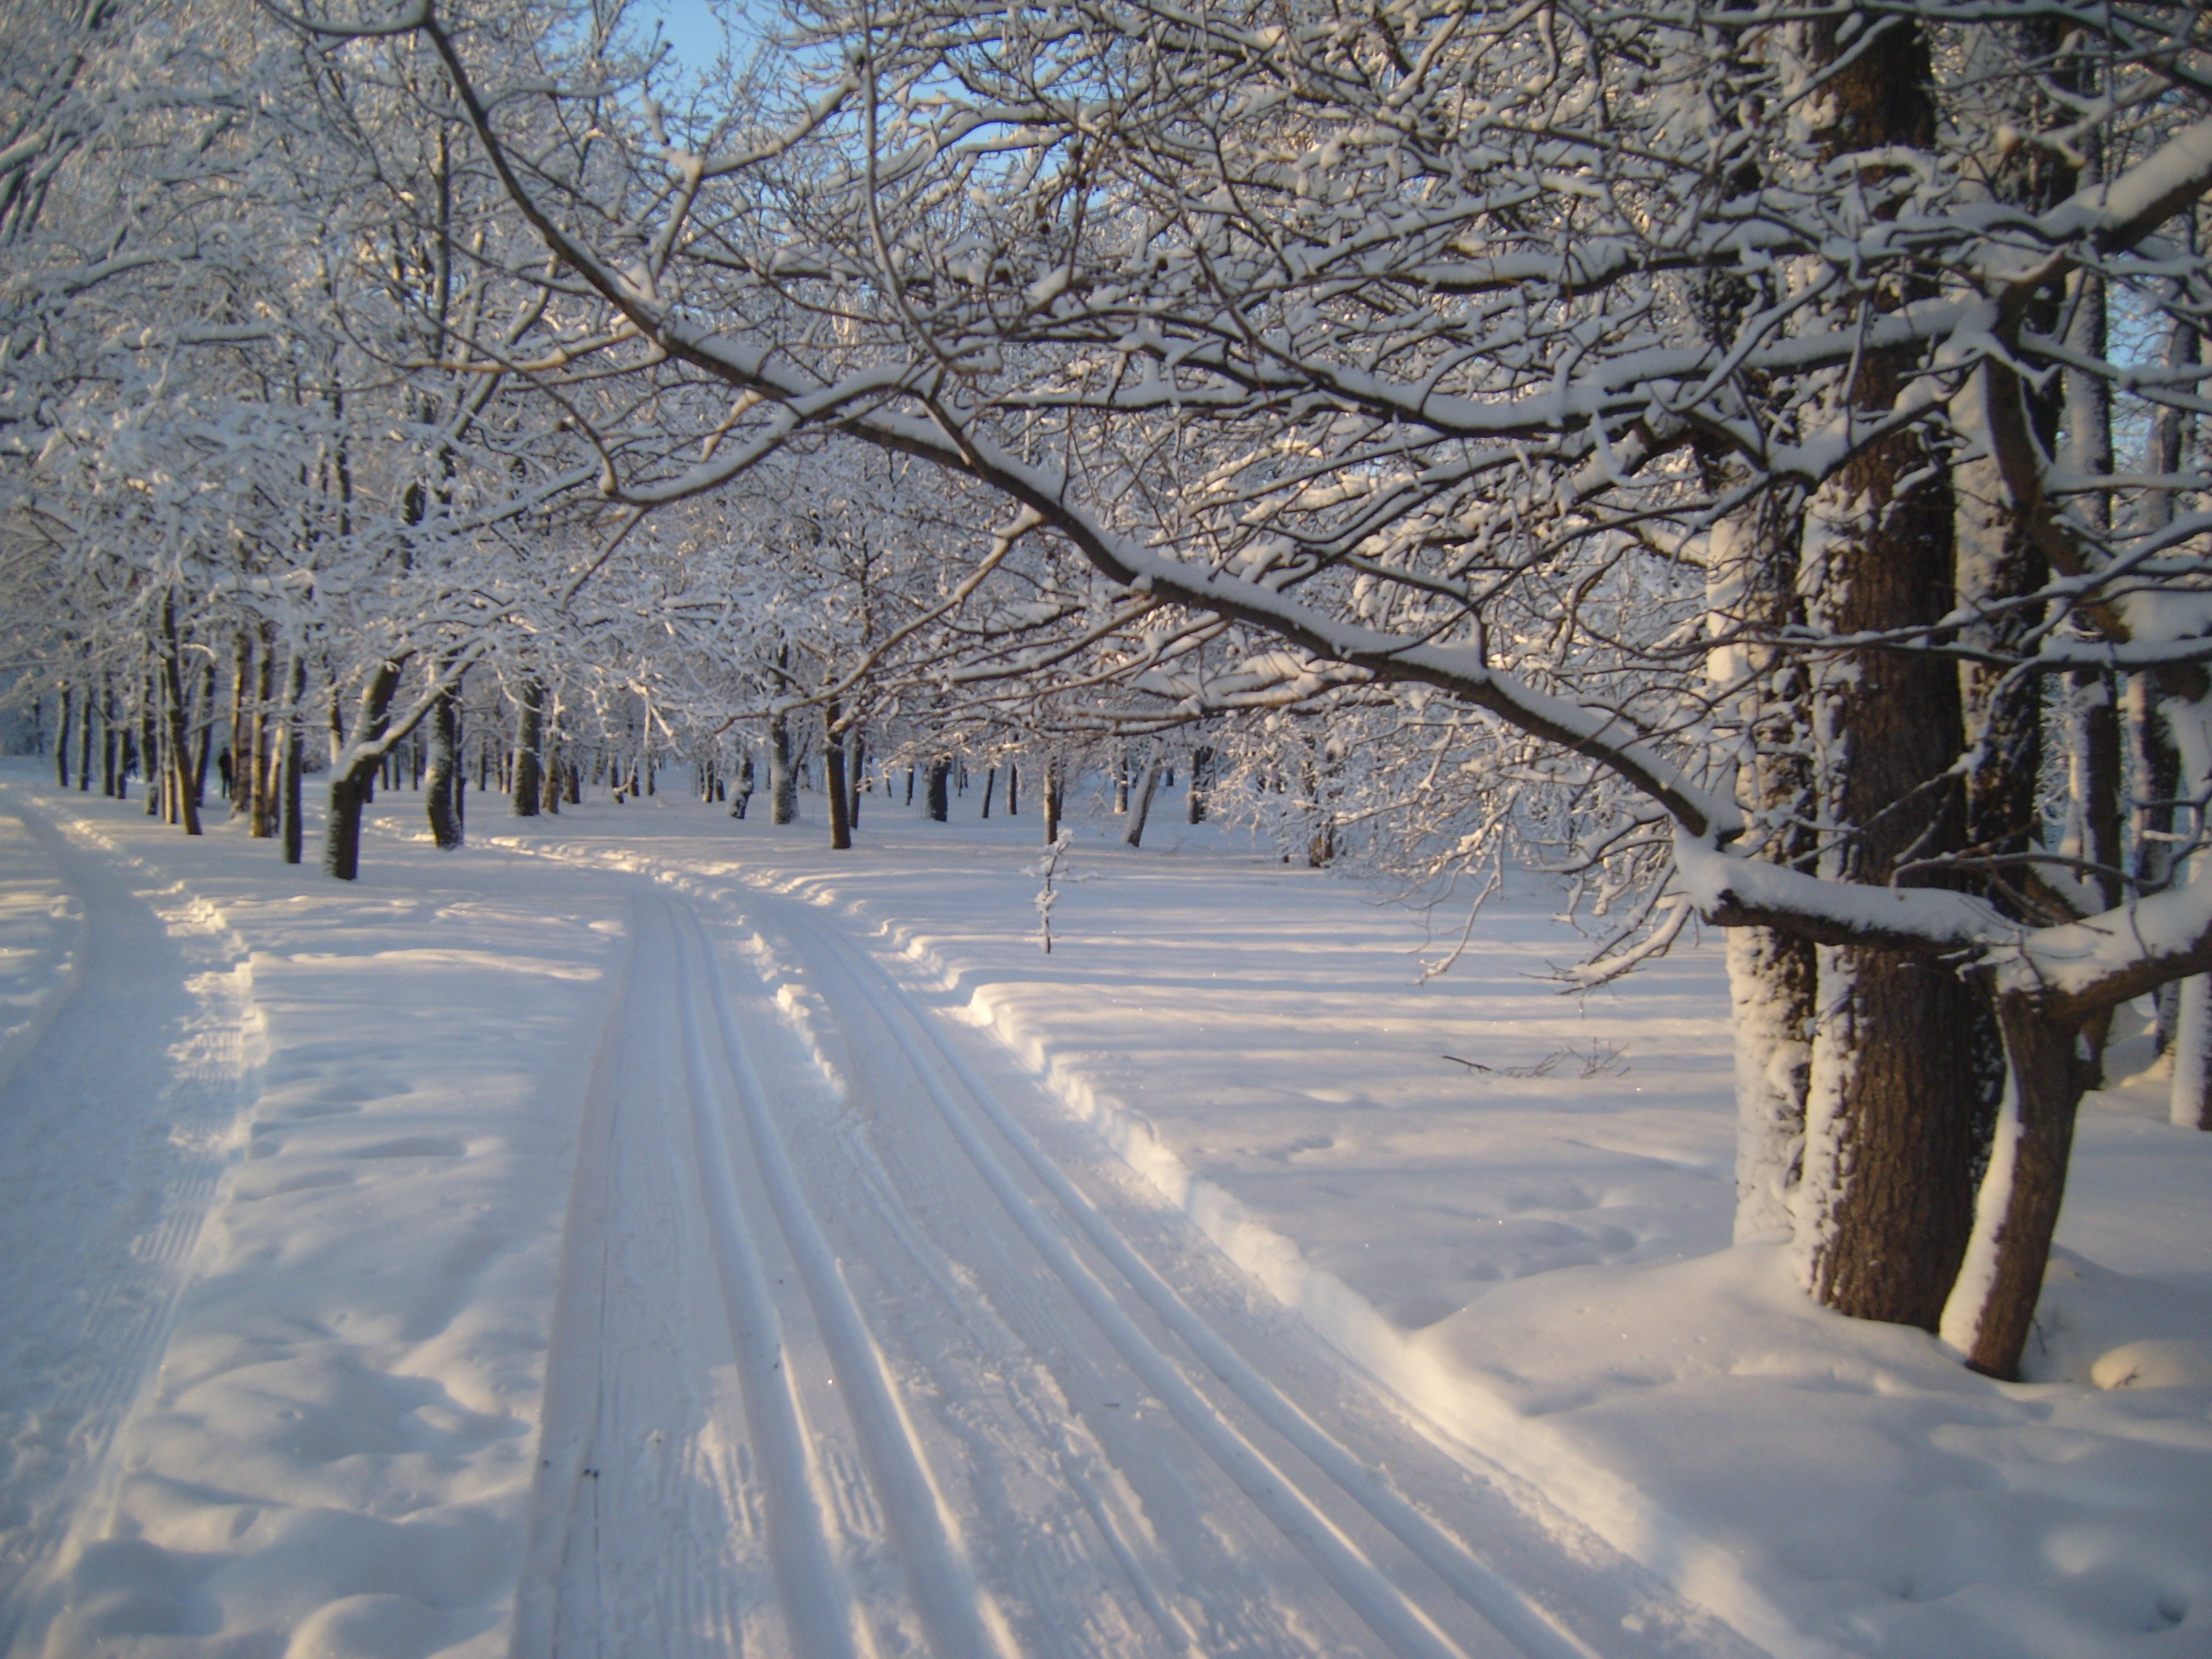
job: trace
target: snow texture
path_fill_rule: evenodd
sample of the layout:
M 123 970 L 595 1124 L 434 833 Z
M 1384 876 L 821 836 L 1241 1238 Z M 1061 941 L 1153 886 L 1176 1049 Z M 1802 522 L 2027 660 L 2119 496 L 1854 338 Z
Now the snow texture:
M 1162 800 L 1141 854 L 1080 800 L 1048 957 L 1035 943 L 1035 817 L 929 826 L 867 798 L 856 853 L 670 795 L 518 825 L 472 793 L 471 849 L 431 852 L 411 793 L 381 799 L 357 888 L 289 870 L 228 825 L 196 843 L 10 763 L 0 818 L 0 961 L 24 1039 L 0 1096 L 0 1147 L 16 1172 L 0 1335 L 0 1646 L 21 1654 L 347 1656 L 574 1652 L 1843 1654 L 2003 1659 L 2205 1653 L 2212 1645 L 2212 1138 L 2168 1126 L 2155 1079 L 2091 1097 L 2027 1383 L 1974 1377 L 1922 1332 L 1848 1322 L 1806 1304 L 1776 1243 L 1731 1244 L 1734 1118 L 1722 950 L 1709 938 L 1603 991 L 1564 997 L 1550 973 L 1577 945 L 1534 890 L 1501 897 L 1453 975 L 1419 982 L 1420 919 L 1329 874 L 1285 867 Z

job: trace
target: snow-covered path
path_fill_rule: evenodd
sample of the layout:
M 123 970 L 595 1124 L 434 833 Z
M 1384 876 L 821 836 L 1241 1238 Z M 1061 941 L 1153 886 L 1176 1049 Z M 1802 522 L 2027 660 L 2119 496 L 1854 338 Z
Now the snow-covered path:
M 1055 1115 L 1019 1097 L 1028 1083 L 944 1024 L 811 906 L 753 895 L 730 954 L 689 898 L 641 883 L 622 1010 L 596 1069 L 568 1232 L 532 1546 L 517 1626 L 519 1652 L 1139 1656 L 1721 1654 L 1736 1645 L 1706 1620 L 1666 1617 L 1644 1576 L 1601 1550 L 1577 1562 L 1517 1507 L 1421 1437 L 1310 1334 L 1255 1302 L 1201 1243 L 1073 1136 L 1048 1153 L 1036 1134 Z
M 1419 920 L 1194 832 L 1139 859 L 1092 842 L 1054 956 L 1027 940 L 1030 825 L 875 823 L 865 860 L 679 799 L 479 825 L 465 854 L 432 850 L 407 791 L 378 805 L 374 862 L 360 884 L 331 884 L 224 823 L 198 841 L 9 763 L 0 785 L 0 1652 L 56 1659 L 540 1659 L 540 1656 L 1581 1655 L 2051 1659 L 2203 1652 L 2209 1388 L 2179 1380 L 2104 1390 L 2087 1373 L 2130 1343 L 2194 1364 L 2212 1328 L 2201 1197 L 2212 1139 L 2172 1130 L 2124 1090 L 2088 1114 L 2034 1382 L 1971 1378 L 1920 1333 L 1845 1321 L 1806 1304 L 1771 1245 L 1726 1249 L 1727 1060 L 1708 949 L 1569 1008 L 1540 976 L 1559 937 L 1540 898 L 1494 913 L 1483 959 L 1451 981 L 1411 983 Z
M 82 910 L 74 974 L 52 993 L 64 1000 L 0 1086 L 0 1169 L 18 1173 L 0 1210 L 0 1306 L 8 1310 L 0 1365 L 0 1650 L 5 1650 L 25 1610 L 21 1592 L 50 1562 L 98 1474 L 112 1433 L 161 1359 L 188 1256 L 216 1187 L 230 1127 L 240 1104 L 245 1047 L 235 979 L 238 948 L 203 904 L 133 868 L 112 850 L 69 836 L 10 788 L 3 799 Z

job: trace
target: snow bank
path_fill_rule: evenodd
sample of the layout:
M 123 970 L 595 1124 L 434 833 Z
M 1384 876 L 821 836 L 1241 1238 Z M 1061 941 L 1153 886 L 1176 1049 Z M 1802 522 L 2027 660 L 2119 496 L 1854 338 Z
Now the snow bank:
M 81 905 L 63 883 L 52 859 L 21 820 L 0 817 L 0 1085 L 9 1079 L 76 983 L 82 923 Z

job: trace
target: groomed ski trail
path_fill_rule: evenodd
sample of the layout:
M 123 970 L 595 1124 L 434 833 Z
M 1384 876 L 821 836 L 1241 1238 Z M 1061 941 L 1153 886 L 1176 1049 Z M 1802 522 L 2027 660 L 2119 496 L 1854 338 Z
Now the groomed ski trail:
M 1419 1433 L 1293 1320 L 1267 1317 L 1180 1218 L 1160 1216 L 1031 1131 L 1055 1115 L 906 988 L 814 907 L 756 892 L 733 927 L 664 884 L 638 884 L 629 971 L 600 1050 L 584 1122 L 549 1376 L 539 1486 L 514 1647 L 519 1655 L 1027 1656 L 1374 1656 L 1376 1659 L 1541 1659 L 1749 1654 L 1733 1633 L 1680 1607 L 1617 1559 L 1554 1534 Z

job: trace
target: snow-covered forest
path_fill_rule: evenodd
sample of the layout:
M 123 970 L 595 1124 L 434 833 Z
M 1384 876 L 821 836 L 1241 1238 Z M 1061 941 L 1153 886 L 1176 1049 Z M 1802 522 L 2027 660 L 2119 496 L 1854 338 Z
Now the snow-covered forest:
M 56 1653 L 2185 1653 L 2212 1641 L 2212 23 L 2202 8 L 2043 0 L 1662 3 L 808 0 L 722 14 L 719 54 L 622 0 L 13 0 L 0 8 L 0 665 L 15 735 L 1 848 L 1 1099 L 62 1098 L 52 1053 L 73 1028 L 88 1091 L 153 1103 L 166 1151 L 101 1173 L 133 1128 L 0 1113 L 10 1186 L 119 1182 L 106 1255 L 21 1220 L 0 1493 L 0 1644 Z M 180 1427 L 172 1377 L 255 1335 L 254 1297 L 338 1338 L 338 1261 L 392 1228 L 396 1273 L 465 1281 L 440 1316 L 394 1290 L 378 1378 L 503 1375 L 434 1424 L 442 1468 L 287 1503 L 386 1522 L 483 1502 L 483 1568 L 405 1571 L 252 1622 L 299 1562 L 270 1544 L 260 1590 L 210 1591 L 265 1504 L 219 1496 L 226 1433 L 279 1457 L 245 1403 Z M 253 1174 L 331 1109 L 409 1099 L 369 1158 L 444 1158 L 498 1140 L 507 1164 L 370 1203 L 350 1173 Z M 1722 1404 L 1620 1406 L 1690 1363 L 1640 1352 L 1655 1331 L 1782 1382 L 1741 1402 L 1750 1444 L 1710 1479 L 1625 1448 L 1728 1425 Z M 1803 1560 L 1921 1536 L 1882 1506 L 1954 1458 L 1964 1489 L 2038 1495 L 1828 1596 Z M 1808 1472 L 1825 1419 L 1814 1377 L 1911 1405 L 1896 1471 Z M 1101 1425 L 1089 1384 L 1152 1399 L 1255 1513 L 1255 1544 L 1168 1477 L 1182 1452 Z M 696 1410 L 713 1504 L 609 1461 Z M 44 1283 L 98 1309 L 126 1279 L 148 1322 L 128 1340 L 18 1317 Z M 934 1267 L 901 1268 L 937 1202 L 1005 1214 Z M 1366 1187 L 1351 1123 L 1387 1107 L 1420 1120 Z M 73 1341 L 112 1369 L 60 1430 L 50 1378 Z M 1035 1249 L 1080 1311 L 1018 1316 L 1017 1249 Z M 1298 1059 L 1280 1033 L 1364 1024 L 1406 1044 Z M 1000 1410 L 1042 1437 L 1024 1478 L 1085 1496 L 1065 1510 L 1018 1490 Z M 161 994 L 116 979 L 137 925 L 178 964 Z M 2104 1502 L 2145 1518 L 2090 1547 L 2062 1510 Z M 507 1322 L 496 1361 L 437 1346 L 485 1310 Z M 935 1295 L 965 1311 L 895 1338 L 880 1309 Z M 1287 1198 L 1255 1171 L 1311 1155 L 1338 1172 Z M 807 1346 L 842 1393 L 763 1378 Z M 1581 1243 L 1494 1248 L 1530 1209 Z M 466 1550 L 343 1533 L 336 1558 Z M 1546 1305 L 1620 1317 L 1622 1360 Z M 1545 1440 L 1529 1421 L 1589 1407 L 1613 1426 Z M 2002 1471 L 2069 1460 L 2101 1473 L 2039 1488 Z M 1300 1103 L 1278 1118 L 1237 1092 L 1279 1074 Z M 1277 1558 L 1334 1599 L 1291 1616 Z M 327 931 L 361 981 L 310 986 Z M 586 1256 L 658 1290 L 588 1292 Z M 1563 1174 L 1576 1135 L 1627 1162 Z M 143 1054 L 100 1048 L 141 1000 Z

